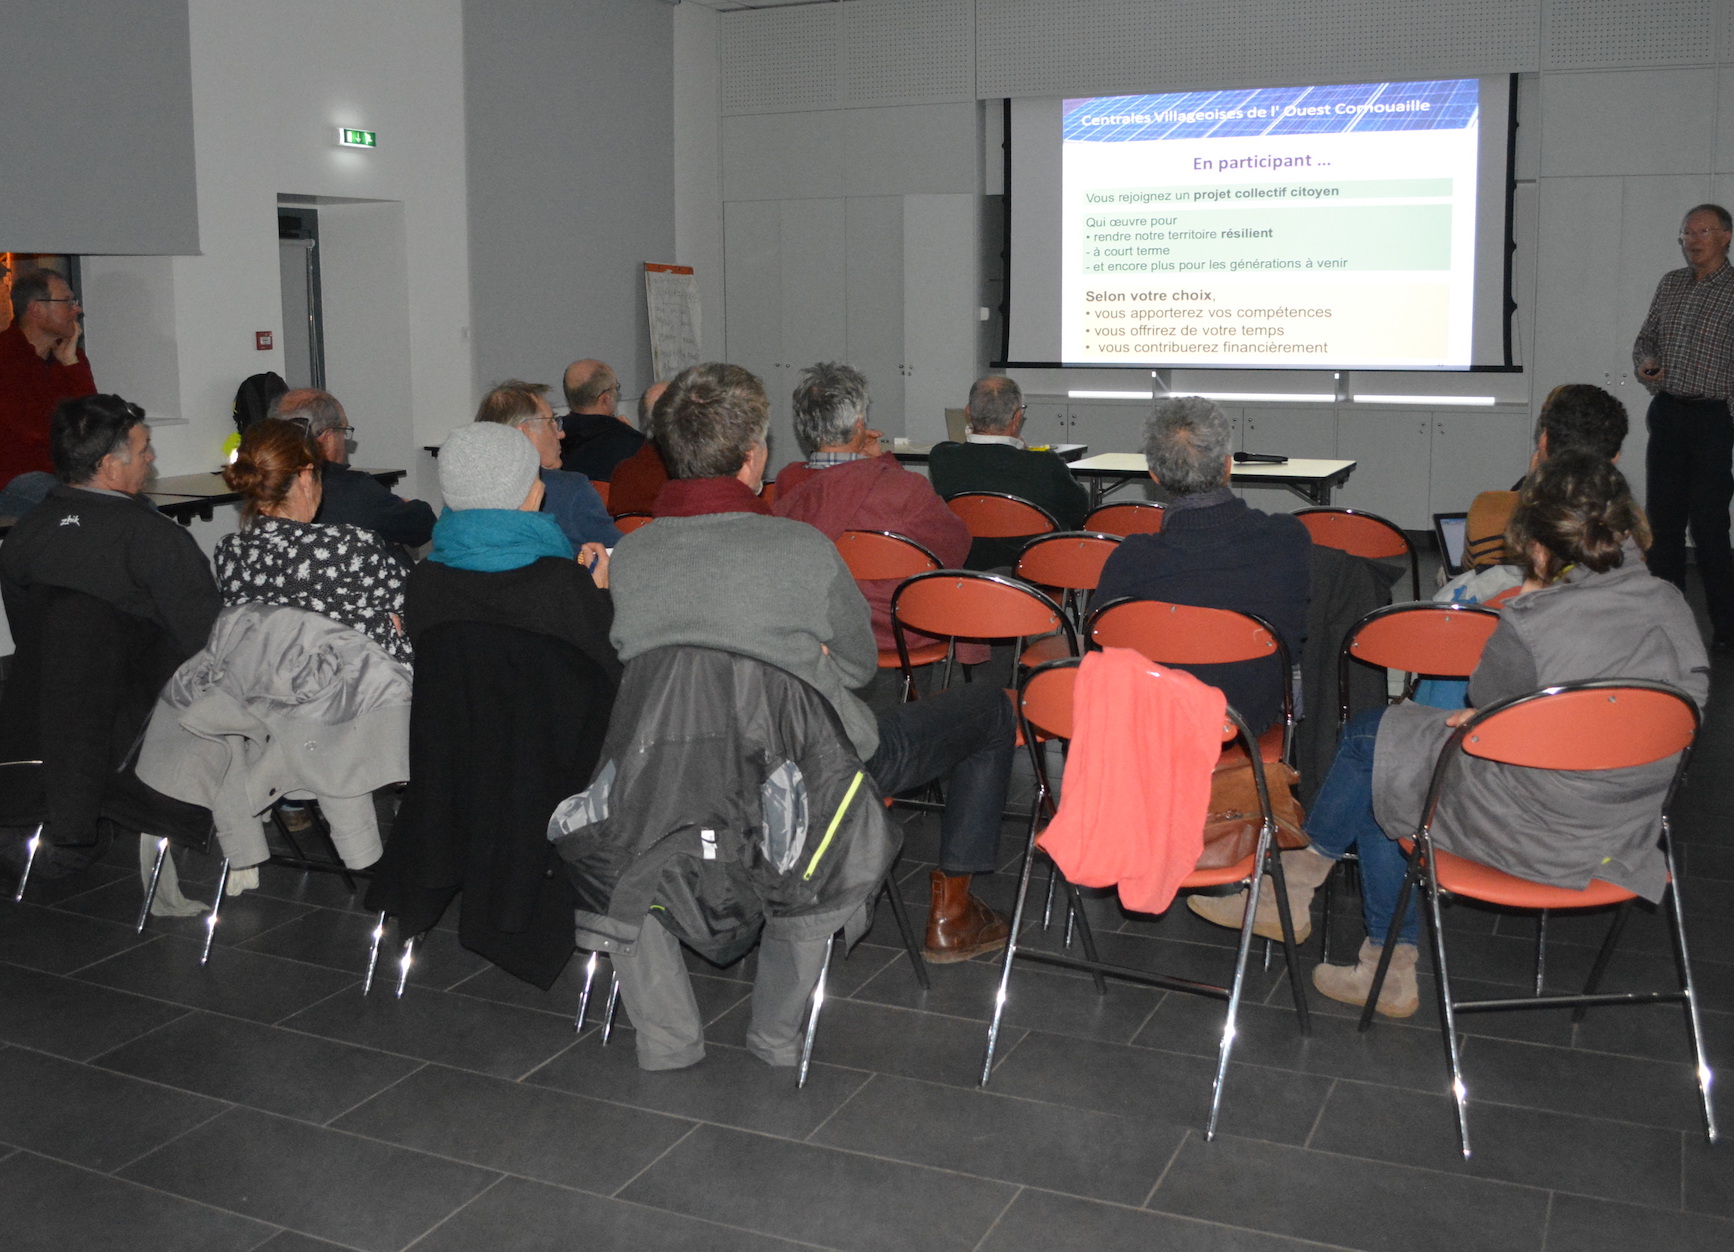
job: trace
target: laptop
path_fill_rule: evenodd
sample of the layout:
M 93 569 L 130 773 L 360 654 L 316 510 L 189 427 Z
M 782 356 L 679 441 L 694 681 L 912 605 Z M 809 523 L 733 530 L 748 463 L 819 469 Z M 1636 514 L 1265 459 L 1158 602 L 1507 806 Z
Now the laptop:
M 1440 555 L 1448 576 L 1455 577 L 1466 569 L 1467 512 L 1452 512 L 1433 515 L 1433 526 Z

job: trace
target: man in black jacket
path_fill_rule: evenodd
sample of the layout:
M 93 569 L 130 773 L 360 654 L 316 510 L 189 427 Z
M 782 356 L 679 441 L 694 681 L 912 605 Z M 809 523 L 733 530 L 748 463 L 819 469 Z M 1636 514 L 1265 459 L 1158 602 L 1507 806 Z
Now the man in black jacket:
M 140 493 L 150 478 L 154 456 L 143 410 L 117 396 L 99 394 L 61 402 L 51 421 L 51 448 L 59 484 L 17 524 L 0 547 L 0 594 L 19 646 L 19 669 L 32 668 L 40 660 L 26 655 L 42 636 L 37 622 L 46 589 L 60 588 L 89 595 L 114 607 L 141 643 L 123 668 L 123 683 L 138 691 L 81 691 L 79 674 L 52 674 L 60 698 L 88 704 L 92 717 L 113 717 L 116 704 L 148 710 L 161 684 L 181 662 L 204 647 L 221 603 L 209 564 L 187 531 L 163 515 Z M 112 772 L 115 761 L 56 762 L 54 753 L 68 749 L 40 731 L 41 673 L 20 673 L 8 685 L 0 730 L 0 759 L 18 759 L 11 749 L 35 746 L 55 777 L 82 770 L 96 778 Z M 94 854 L 95 828 L 51 831 L 55 845 L 78 845 L 71 850 L 51 849 L 35 870 L 51 877 L 77 869 Z M 111 738 L 123 749 L 143 721 L 126 729 L 117 726 Z M 111 739 L 104 726 L 96 740 Z
M 569 411 L 563 420 L 562 449 L 562 469 L 584 473 L 592 482 L 610 482 L 615 466 L 635 455 L 646 442 L 645 435 L 614 415 L 622 390 L 614 370 L 604 362 L 585 358 L 569 365 L 562 380 Z
M 268 416 L 303 422 L 327 459 L 323 473 L 323 497 L 316 521 L 331 524 L 352 524 L 378 533 L 383 539 L 404 549 L 419 546 L 430 541 L 435 520 L 433 509 L 424 501 L 399 498 L 368 473 L 349 467 L 350 436 L 354 433 L 342 405 L 330 393 L 314 389 L 296 389 L 273 401 Z

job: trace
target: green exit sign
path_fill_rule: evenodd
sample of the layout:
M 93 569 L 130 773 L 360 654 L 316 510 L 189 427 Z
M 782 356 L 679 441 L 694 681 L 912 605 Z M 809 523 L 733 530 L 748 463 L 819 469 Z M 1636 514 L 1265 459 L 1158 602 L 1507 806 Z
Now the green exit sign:
M 372 149 L 377 148 L 377 133 L 372 131 L 347 128 L 339 128 L 339 140 L 340 146 L 355 148 Z

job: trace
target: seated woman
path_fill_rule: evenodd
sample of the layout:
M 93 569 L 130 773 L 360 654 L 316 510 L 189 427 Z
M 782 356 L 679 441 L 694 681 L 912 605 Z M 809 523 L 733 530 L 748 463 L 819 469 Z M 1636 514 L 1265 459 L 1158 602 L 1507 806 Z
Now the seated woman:
M 1574 450 L 1549 456 L 1526 480 L 1505 539 L 1525 576 L 1522 592 L 1504 608 L 1469 684 L 1470 704 L 1482 707 L 1559 682 L 1616 677 L 1662 681 L 1684 690 L 1702 709 L 1709 692 L 1709 667 L 1702 638 L 1681 592 L 1646 569 L 1649 528 L 1620 472 L 1604 457 Z M 1666 885 L 1666 866 L 1657 841 L 1659 804 L 1674 771 L 1671 760 L 1629 770 L 1558 773 L 1467 759 L 1450 784 L 1432 828 L 1439 847 L 1535 882 L 1579 890 L 1599 878 L 1656 901 Z M 1352 966 L 1319 965 L 1312 976 L 1320 993 L 1347 1004 L 1365 1004 L 1406 871 L 1406 857 L 1395 839 L 1411 835 L 1419 823 L 1438 755 L 1454 729 L 1474 714 L 1405 703 L 1352 717 L 1306 823 L 1312 847 L 1282 854 L 1292 905 L 1304 915 L 1313 891 L 1347 850 L 1358 850 L 1367 938 Z M 1417 1011 L 1417 914 L 1412 899 L 1377 1007 L 1385 1016 L 1406 1017 Z
M 547 836 L 550 816 L 559 802 L 591 781 L 621 673 L 612 644 L 607 552 L 597 543 L 582 544 L 577 558 L 553 515 L 538 511 L 545 491 L 533 442 L 506 425 L 483 421 L 456 430 L 443 445 L 437 467 L 446 508 L 435 526 L 431 551 L 408 577 L 404 618 L 417 650 L 417 676 L 410 721 L 410 784 L 367 897 L 368 908 L 395 916 L 400 936 L 419 935 L 437 921 L 461 891 L 460 941 L 509 972 L 546 989 L 573 953 L 573 892 Z
M 219 540 L 214 554 L 217 579 L 224 604 L 267 603 L 306 609 L 337 620 L 369 636 L 396 659 L 408 663 L 414 654 L 400 623 L 406 571 L 379 535 L 354 525 L 314 523 L 320 505 L 323 456 L 302 425 L 276 418 L 257 421 L 244 434 L 234 462 L 223 471 L 226 483 L 243 497 L 242 530 Z

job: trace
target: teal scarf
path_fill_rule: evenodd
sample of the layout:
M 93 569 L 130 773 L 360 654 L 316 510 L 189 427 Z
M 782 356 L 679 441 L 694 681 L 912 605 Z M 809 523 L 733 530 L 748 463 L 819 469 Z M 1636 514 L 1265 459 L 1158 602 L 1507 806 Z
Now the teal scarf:
M 573 549 L 551 514 L 497 509 L 474 509 L 454 511 L 448 507 L 442 513 L 433 529 L 433 545 L 427 559 L 456 568 L 479 572 L 498 572 L 520 568 L 548 555 L 573 559 Z

